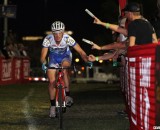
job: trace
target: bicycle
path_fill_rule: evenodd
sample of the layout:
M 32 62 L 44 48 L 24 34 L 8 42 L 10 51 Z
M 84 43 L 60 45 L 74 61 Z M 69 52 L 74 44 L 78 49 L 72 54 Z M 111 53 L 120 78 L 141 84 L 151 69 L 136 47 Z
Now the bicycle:
M 75 72 L 76 70 L 75 66 L 69 67 L 64 67 L 60 66 L 62 67 L 50 67 L 47 69 L 54 69 L 58 70 L 57 76 L 56 87 L 56 94 L 55 98 L 56 110 L 56 117 L 58 117 L 59 121 L 60 129 L 64 128 L 63 127 L 63 113 L 66 112 L 66 108 L 65 95 L 66 97 L 65 90 L 65 85 L 63 79 L 64 74 L 63 71 L 65 69 L 74 69 Z

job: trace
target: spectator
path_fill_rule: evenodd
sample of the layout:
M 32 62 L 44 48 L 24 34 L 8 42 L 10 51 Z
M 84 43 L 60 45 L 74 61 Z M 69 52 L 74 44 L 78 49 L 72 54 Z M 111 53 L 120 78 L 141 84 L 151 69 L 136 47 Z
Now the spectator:
M 6 59 L 9 59 L 10 58 L 7 52 L 6 47 L 3 47 L 1 50 L 2 53 Z
M 6 46 L 6 50 L 8 54 L 9 57 L 12 58 L 16 56 L 16 53 L 15 55 L 13 44 L 9 43 L 11 44 L 7 44 Z
M 126 37 L 122 34 L 115 32 L 113 35 L 113 37 L 115 41 L 115 42 L 112 43 L 107 45 L 101 46 L 101 47 L 96 44 L 93 44 L 92 49 L 103 50 L 114 50 L 114 52 L 106 53 L 102 56 L 95 57 L 94 55 L 90 55 L 89 58 L 90 61 L 101 60 L 106 60 L 112 58 L 117 59 L 118 57 L 118 55 L 123 54 L 123 56 L 126 52 L 128 47 L 127 37 Z M 119 26 L 122 26 L 120 27 L 125 28 L 126 19 L 127 18 L 123 17 L 121 18 L 120 18 L 119 22 Z
M 20 56 L 25 57 L 29 56 L 28 55 L 26 49 L 26 48 L 21 42 L 19 45 L 18 43 L 18 48 L 20 55 Z
M 135 3 L 129 3 L 123 10 L 125 13 L 125 17 L 129 20 L 128 29 L 125 29 L 117 25 L 103 22 L 96 17 L 95 16 L 94 23 L 101 25 L 116 32 L 118 32 L 126 36 L 130 35 L 129 36 L 129 46 L 144 44 L 149 43 L 157 43 L 158 41 L 154 30 L 151 24 L 145 19 L 141 16 L 140 12 L 140 8 L 139 4 Z
M 125 12 L 125 16 L 131 21 L 129 25 L 128 26 L 128 32 L 129 42 L 129 46 L 140 45 L 150 43 L 158 43 L 158 42 L 154 29 L 150 23 L 140 15 L 140 8 L 138 4 L 136 3 L 130 3 L 132 4 L 128 4 L 123 10 Z

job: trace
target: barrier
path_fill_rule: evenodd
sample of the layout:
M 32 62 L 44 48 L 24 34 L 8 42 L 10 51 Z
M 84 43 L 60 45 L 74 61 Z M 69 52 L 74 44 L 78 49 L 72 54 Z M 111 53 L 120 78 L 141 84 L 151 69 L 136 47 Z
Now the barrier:
M 125 92 L 126 106 L 130 123 L 130 130 L 152 130 L 157 129 L 160 125 L 160 45 L 150 44 L 146 44 L 148 45 L 143 45 L 131 47 L 129 47 L 128 52 L 126 59 L 126 65 L 123 69 L 123 73 L 122 84 L 121 82 L 124 94 Z
M 18 83 L 28 82 L 29 81 L 28 79 L 30 71 L 30 62 L 29 58 L 18 58 L 6 59 L 2 57 L 0 57 L 0 85 L 4 85 Z

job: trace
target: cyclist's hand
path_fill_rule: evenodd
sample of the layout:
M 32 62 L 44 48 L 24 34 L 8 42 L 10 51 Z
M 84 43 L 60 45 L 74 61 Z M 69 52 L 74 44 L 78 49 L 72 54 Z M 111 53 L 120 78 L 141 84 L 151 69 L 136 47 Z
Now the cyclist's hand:
M 91 69 L 93 66 L 93 62 L 87 61 L 89 62 L 85 62 L 85 65 L 89 67 Z
M 91 63 L 92 62 L 96 61 L 96 57 L 94 55 L 90 54 L 88 57 L 88 59 Z
M 45 63 L 43 63 L 42 65 L 42 69 L 46 74 L 47 68 L 47 67 Z

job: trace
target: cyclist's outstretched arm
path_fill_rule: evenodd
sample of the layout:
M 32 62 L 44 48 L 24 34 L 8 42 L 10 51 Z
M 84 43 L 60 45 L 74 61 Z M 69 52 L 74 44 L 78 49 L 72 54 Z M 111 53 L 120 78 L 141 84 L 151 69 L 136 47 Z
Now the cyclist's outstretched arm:
M 94 19 L 94 23 L 100 25 L 101 25 L 107 28 L 107 29 L 111 29 L 113 31 L 118 32 L 126 36 L 128 35 L 128 33 L 127 29 L 121 27 L 115 24 L 114 24 L 103 22 L 99 19 L 96 17 Z
M 82 59 L 86 62 L 88 61 L 88 57 L 86 53 L 84 51 L 79 45 L 78 42 L 73 48 L 79 53 Z
M 48 48 L 42 48 L 41 53 L 41 55 L 40 60 L 42 64 L 45 63 L 46 63 L 46 57 L 48 52 Z

